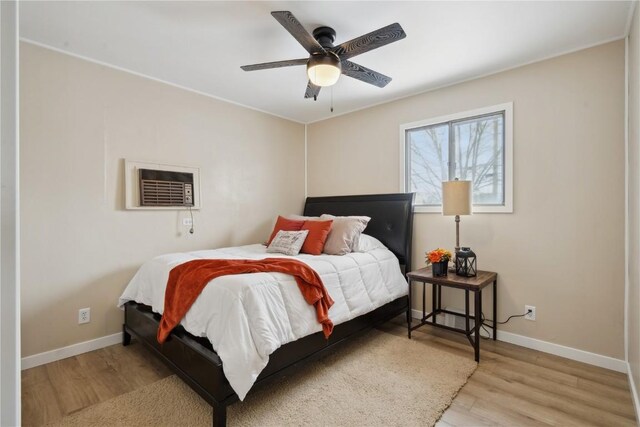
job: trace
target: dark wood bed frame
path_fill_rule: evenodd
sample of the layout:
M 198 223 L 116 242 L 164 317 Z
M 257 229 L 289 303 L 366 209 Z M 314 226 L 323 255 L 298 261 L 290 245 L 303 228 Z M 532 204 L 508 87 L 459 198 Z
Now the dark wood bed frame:
M 161 347 L 156 339 L 160 316 L 152 312 L 149 306 L 129 301 L 125 306 L 125 319 L 123 327 L 123 345 L 128 345 L 134 336 L 147 347 L 213 407 L 213 426 L 226 426 L 226 406 L 238 401 L 238 397 L 230 386 L 223 373 L 222 362 L 207 339 L 191 335 L 180 326 L 175 329 L 167 341 Z M 397 256 L 405 274 L 411 270 L 411 250 L 413 193 L 325 197 L 311 197 L 306 199 L 304 216 L 318 216 L 325 213 L 338 216 L 355 215 L 365 215 L 372 218 L 366 229 L 366 233 L 378 239 Z M 260 387 L 272 380 L 286 376 L 337 347 L 342 343 L 402 313 L 409 315 L 408 299 L 405 295 L 368 313 L 336 326 L 330 338 L 326 340 L 321 331 L 282 346 L 271 355 L 268 363 L 255 382 L 254 387 Z

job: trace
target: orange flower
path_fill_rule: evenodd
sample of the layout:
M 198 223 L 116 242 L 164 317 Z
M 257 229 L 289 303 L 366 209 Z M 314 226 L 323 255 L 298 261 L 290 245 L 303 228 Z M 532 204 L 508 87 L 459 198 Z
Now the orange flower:
M 426 253 L 427 260 L 427 264 L 432 263 L 436 263 L 450 260 L 452 256 L 451 252 L 445 249 L 441 248 L 437 248 L 437 249 L 430 251 Z
M 428 253 L 428 257 L 429 261 L 433 263 L 440 262 L 441 255 L 437 252 L 435 251 L 433 251 Z

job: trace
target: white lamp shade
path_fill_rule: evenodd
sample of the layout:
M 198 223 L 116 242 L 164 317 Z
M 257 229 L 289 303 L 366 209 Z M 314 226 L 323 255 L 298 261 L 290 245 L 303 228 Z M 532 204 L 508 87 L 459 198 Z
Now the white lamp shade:
M 308 68 L 307 74 L 309 78 L 314 85 L 322 87 L 331 86 L 335 84 L 338 80 L 341 74 L 341 69 L 329 64 L 319 64 Z
M 471 181 L 462 181 L 456 180 L 454 181 L 447 181 L 442 183 L 443 205 L 443 215 L 449 216 L 458 215 L 471 215 Z
M 340 60 L 336 54 L 329 52 L 330 53 L 312 55 L 307 63 L 307 72 L 309 79 L 314 85 L 322 87 L 331 86 L 337 82 L 341 74 L 341 64 Z

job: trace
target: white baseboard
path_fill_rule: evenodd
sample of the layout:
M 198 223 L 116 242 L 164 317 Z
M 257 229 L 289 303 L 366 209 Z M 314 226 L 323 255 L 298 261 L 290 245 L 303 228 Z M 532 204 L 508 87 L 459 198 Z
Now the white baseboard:
M 630 364 L 627 363 L 628 372 L 628 376 L 632 398 L 634 403 L 634 407 L 636 416 L 636 420 L 640 422 L 640 398 L 632 373 Z
M 70 357 L 120 343 L 122 342 L 122 332 L 83 342 L 41 353 L 21 358 L 21 369 L 23 370 Z
M 570 347 L 520 335 L 508 332 L 497 330 L 497 340 L 548 353 L 600 367 L 613 370 L 618 372 L 627 373 L 629 369 L 626 361 Z M 412 314 L 414 318 L 419 319 L 422 317 L 422 311 L 413 309 Z M 487 328 L 491 336 L 491 328 Z
M 608 369 L 623 373 L 628 373 L 627 362 L 623 360 L 561 345 L 524 336 L 512 333 L 500 331 L 498 329 L 497 338 L 498 340 L 518 345 L 524 347 L 548 353 Z

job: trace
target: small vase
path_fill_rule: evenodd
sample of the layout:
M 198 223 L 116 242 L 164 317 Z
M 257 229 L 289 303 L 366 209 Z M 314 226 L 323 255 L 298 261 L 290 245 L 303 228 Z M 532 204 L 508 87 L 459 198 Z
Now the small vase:
M 441 261 L 443 262 L 432 263 L 432 273 L 434 277 L 438 277 L 447 276 L 448 266 L 448 261 Z

